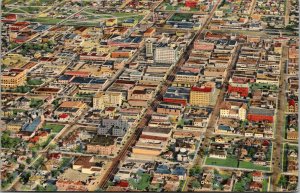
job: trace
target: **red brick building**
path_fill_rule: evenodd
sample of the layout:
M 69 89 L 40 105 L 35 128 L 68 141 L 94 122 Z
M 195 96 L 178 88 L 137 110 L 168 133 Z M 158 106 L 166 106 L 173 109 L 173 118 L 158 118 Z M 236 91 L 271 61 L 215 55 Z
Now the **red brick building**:
M 187 99 L 181 98 L 168 98 L 164 97 L 163 100 L 165 102 L 173 103 L 178 104 L 182 104 L 180 105 L 186 106 L 188 102 Z
M 240 94 L 240 96 L 245 97 L 247 97 L 249 93 L 249 88 L 248 84 L 243 84 L 233 83 L 233 82 L 229 84 L 228 89 L 228 93 L 235 93 L 233 92 Z
M 250 107 L 247 118 L 249 121 L 258 122 L 266 122 L 273 123 L 274 119 L 274 115 L 275 113 L 273 109 L 267 109 L 255 107 Z
M 195 0 L 186 0 L 185 5 L 186 7 L 195 8 L 197 5 L 197 1 Z

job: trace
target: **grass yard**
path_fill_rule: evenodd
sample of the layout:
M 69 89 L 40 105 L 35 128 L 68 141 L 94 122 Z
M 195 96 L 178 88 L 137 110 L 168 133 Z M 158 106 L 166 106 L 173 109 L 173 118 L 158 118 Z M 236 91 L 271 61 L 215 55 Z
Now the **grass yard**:
M 267 192 L 268 190 L 268 179 L 263 179 L 262 184 L 263 185 L 262 190 L 263 192 Z
M 145 190 L 148 186 L 149 188 L 150 182 L 150 178 L 151 178 L 149 174 L 144 173 L 140 173 L 137 175 L 141 178 L 137 181 L 133 179 L 130 179 L 129 182 L 133 187 L 139 190 Z
M 26 12 L 20 9 L 13 9 L 9 10 L 9 13 L 26 13 Z
M 44 102 L 42 101 L 44 100 L 37 99 L 31 99 L 30 104 L 30 108 L 37 108 L 41 106 L 41 104 L 42 106 Z
M 41 9 L 40 7 L 35 7 L 30 6 L 26 7 L 20 7 L 20 9 L 24 11 L 32 14 L 35 13 L 39 12 Z M 44 9 L 46 9 L 46 7 L 41 8 Z
M 222 166 L 227 167 L 237 167 L 238 163 L 238 160 L 237 159 L 232 157 L 228 157 L 227 159 L 223 159 L 211 158 L 207 157 L 205 164 L 208 165 Z
M 50 124 L 46 124 L 43 128 L 47 129 L 51 129 L 51 132 L 56 133 L 58 133 L 66 126 L 62 125 Z
M 254 164 L 250 162 L 242 161 L 240 161 L 239 166 L 239 168 L 251 169 L 260 170 L 266 171 L 270 171 L 270 167 L 262 166 Z
M 257 89 L 266 90 L 278 90 L 278 87 L 275 85 L 273 85 L 265 83 L 252 83 L 250 86 L 251 90 L 259 90 Z
M 192 18 L 193 14 L 187 13 L 176 13 L 168 20 L 171 21 L 180 21 L 185 20 L 187 21 Z
M 36 18 L 32 18 L 27 20 L 33 22 L 38 22 L 43 24 L 52 25 L 56 24 L 62 21 L 62 19 L 55 18 L 49 17 L 40 17 Z M 25 20 L 27 19 L 22 19 Z
M 288 157 L 288 151 L 291 150 L 296 150 L 294 151 L 298 152 L 298 146 L 290 144 L 285 143 L 283 146 L 283 156 L 282 154 L 283 158 L 282 169 L 285 173 L 287 171 Z
M 30 85 L 40 85 L 44 82 L 42 80 L 38 79 L 31 79 L 27 81 L 27 84 Z

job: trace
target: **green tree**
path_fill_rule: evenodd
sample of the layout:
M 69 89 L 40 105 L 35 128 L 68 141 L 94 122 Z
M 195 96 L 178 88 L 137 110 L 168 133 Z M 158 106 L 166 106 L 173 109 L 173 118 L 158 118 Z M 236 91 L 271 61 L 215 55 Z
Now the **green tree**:
M 195 169 L 193 168 L 192 167 L 189 171 L 190 176 L 194 176 L 195 174 Z
M 234 187 L 234 190 L 232 191 L 237 192 L 245 192 L 245 188 L 243 183 L 239 182 L 237 182 Z
M 29 164 L 30 164 L 31 160 L 32 159 L 28 157 L 26 160 L 26 163 Z
M 193 186 L 191 187 L 195 189 L 200 188 L 200 182 L 197 180 L 193 180 L 191 185 Z
M 281 186 L 286 187 L 288 182 L 287 181 L 286 176 L 282 175 L 281 176 L 278 183 L 280 187 Z

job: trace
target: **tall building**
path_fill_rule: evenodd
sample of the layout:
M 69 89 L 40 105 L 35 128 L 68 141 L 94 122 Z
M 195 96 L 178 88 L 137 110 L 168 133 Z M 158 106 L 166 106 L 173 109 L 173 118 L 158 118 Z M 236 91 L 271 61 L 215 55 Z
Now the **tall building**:
M 121 92 L 114 92 L 108 91 L 106 92 L 100 92 L 95 95 L 93 99 L 93 108 L 96 109 L 103 109 L 105 107 L 111 106 L 116 107 L 121 106 L 123 100 L 123 96 Z
M 129 125 L 127 121 L 122 119 L 122 117 L 120 116 L 116 116 L 112 118 L 106 117 L 108 118 L 103 118 L 98 128 L 98 134 L 103 135 L 120 136 L 124 136 L 127 130 Z
M 153 57 L 153 42 L 149 39 L 147 39 L 145 44 L 146 50 L 146 57 Z
M 155 62 L 160 63 L 166 63 L 171 64 L 176 63 L 179 58 L 180 54 L 181 54 L 181 50 L 178 46 L 174 45 L 168 46 L 170 45 L 165 44 L 161 44 L 157 46 L 154 53 L 154 58 Z
M 26 81 L 26 70 L 22 69 L 9 69 L 11 70 L 2 72 L 1 87 L 4 89 L 15 89 L 16 87 L 24 85 Z
M 212 100 L 214 89 L 215 88 L 207 87 L 197 87 L 195 86 L 191 88 L 190 97 L 190 103 L 191 105 L 200 106 L 206 106 L 210 104 Z

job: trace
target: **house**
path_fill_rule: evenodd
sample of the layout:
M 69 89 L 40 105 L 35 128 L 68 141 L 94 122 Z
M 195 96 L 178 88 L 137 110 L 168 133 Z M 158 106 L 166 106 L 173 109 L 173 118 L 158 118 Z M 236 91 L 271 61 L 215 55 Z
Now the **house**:
M 263 173 L 259 171 L 254 171 L 256 172 L 252 172 L 252 178 L 254 182 L 258 182 L 261 183 L 262 182 L 264 178 L 263 177 Z
M 214 149 L 210 151 L 209 156 L 210 158 L 225 159 L 227 158 L 227 152 L 223 150 L 220 150 Z
M 293 99 L 289 99 L 288 102 L 287 106 L 289 106 L 287 108 L 289 113 L 294 113 L 298 112 L 298 101 Z
M 288 183 L 289 182 L 291 184 L 297 184 L 298 182 L 298 177 L 293 175 L 292 175 L 290 176 L 289 177 Z
M 298 131 L 287 131 L 287 139 L 290 140 L 298 140 Z
M 23 96 L 19 97 L 19 98 L 14 101 L 16 102 L 14 102 L 16 107 L 19 108 L 25 108 L 25 109 L 30 107 L 30 102 L 32 101 L 28 98 L 24 96 Z
M 117 18 L 110 18 L 112 19 L 107 19 L 105 23 L 107 27 L 111 27 L 117 25 Z
M 251 191 L 262 191 L 262 183 L 253 181 L 254 182 L 251 182 L 249 187 Z

